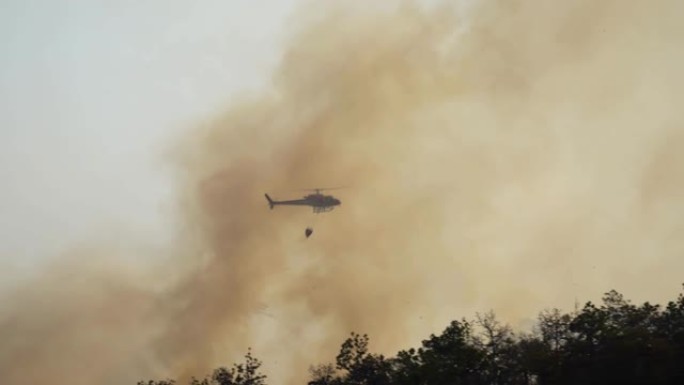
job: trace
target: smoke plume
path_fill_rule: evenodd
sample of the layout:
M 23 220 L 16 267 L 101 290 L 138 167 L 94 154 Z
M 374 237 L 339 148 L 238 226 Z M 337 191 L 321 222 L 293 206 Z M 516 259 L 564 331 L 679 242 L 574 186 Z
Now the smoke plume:
M 148 378 L 187 378 L 239 359 L 250 345 L 273 383 L 304 383 L 308 365 L 333 359 L 337 348 L 350 331 L 369 333 L 373 351 L 392 353 L 442 329 L 448 321 L 491 309 L 508 322 L 521 323 L 549 305 L 568 307 L 614 288 L 637 300 L 664 301 L 677 293 L 682 280 L 684 243 L 684 130 L 678 104 L 683 95 L 682 1 L 573 0 L 561 2 L 484 0 L 457 7 L 451 2 L 423 7 L 411 3 L 373 8 L 311 4 L 293 19 L 289 42 L 270 89 L 227 107 L 226 111 L 182 138 L 172 156 L 178 167 L 179 213 L 184 222 L 169 256 L 157 270 L 116 264 L 117 250 L 100 245 L 68 253 L 33 280 L 4 296 L 0 317 L 0 376 L 5 384 L 32 384 L 41 382 L 122 384 Z M 270 211 L 263 193 L 282 199 L 301 197 L 302 188 L 345 186 L 328 192 L 343 200 L 339 209 L 315 216 L 308 208 L 279 206 Z M 303 235 L 307 225 L 315 230 L 309 239 Z

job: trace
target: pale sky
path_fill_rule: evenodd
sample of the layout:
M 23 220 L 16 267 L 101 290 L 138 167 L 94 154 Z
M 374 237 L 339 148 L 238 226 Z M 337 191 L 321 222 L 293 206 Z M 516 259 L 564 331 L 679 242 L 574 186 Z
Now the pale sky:
M 281 33 L 296 4 L 297 0 L 209 0 L 200 2 L 159 0 L 134 1 L 78 0 L 5 0 L 0 5 L 0 176 L 2 182 L 0 193 L 0 261 L 3 266 L 24 267 L 112 227 L 144 234 L 154 233 L 161 243 L 167 230 L 165 210 L 173 200 L 169 184 L 169 165 L 164 163 L 163 154 L 171 139 L 198 120 L 227 105 L 235 92 L 263 87 L 277 62 L 284 37 Z

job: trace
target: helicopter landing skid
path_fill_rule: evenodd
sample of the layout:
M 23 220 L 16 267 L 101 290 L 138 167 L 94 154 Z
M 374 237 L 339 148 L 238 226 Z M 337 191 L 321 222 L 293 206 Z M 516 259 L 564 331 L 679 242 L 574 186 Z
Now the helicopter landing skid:
M 332 211 L 333 207 L 314 207 L 313 210 L 313 212 L 317 214 L 320 213 Z

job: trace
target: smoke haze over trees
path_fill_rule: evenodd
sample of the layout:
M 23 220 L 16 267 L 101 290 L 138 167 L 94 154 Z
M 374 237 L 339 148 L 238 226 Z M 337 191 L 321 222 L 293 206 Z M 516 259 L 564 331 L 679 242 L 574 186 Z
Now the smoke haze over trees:
M 353 333 L 343 342 L 334 364 L 319 364 L 311 367 L 309 385 L 446 385 L 450 384 L 511 385 L 642 384 L 665 385 L 682 384 L 684 378 L 684 293 L 663 306 L 647 302 L 640 305 L 633 304 L 614 289 L 604 295 L 601 304 L 586 303 L 582 308 L 566 314 L 557 309 L 545 310 L 539 314 L 533 331 L 516 333 L 507 325 L 500 323 L 492 311 L 483 315 L 477 314 L 474 320 L 454 320 L 438 335 L 431 335 L 417 348 L 402 350 L 390 358 L 370 352 L 370 336 Z M 192 385 L 262 385 L 270 382 L 258 372 L 261 362 L 257 361 L 248 353 L 245 364 L 236 365 L 232 372 L 220 367 L 203 382 L 193 382 Z M 164 381 L 148 381 L 148 385 L 166 385 Z M 279 379 L 271 379 L 270 383 L 279 383 Z

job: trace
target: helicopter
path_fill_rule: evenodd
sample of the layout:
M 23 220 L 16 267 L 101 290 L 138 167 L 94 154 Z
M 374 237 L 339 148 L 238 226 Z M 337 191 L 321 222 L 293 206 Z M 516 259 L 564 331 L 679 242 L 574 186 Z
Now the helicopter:
M 321 194 L 321 190 L 330 190 L 328 189 L 317 188 L 315 189 L 308 189 L 305 191 L 314 191 L 314 193 L 306 195 L 302 199 L 281 201 L 273 200 L 267 193 L 265 196 L 271 209 L 276 205 L 311 206 L 314 213 L 319 213 L 332 211 L 335 207 L 340 205 L 341 201 L 331 195 L 325 195 Z

